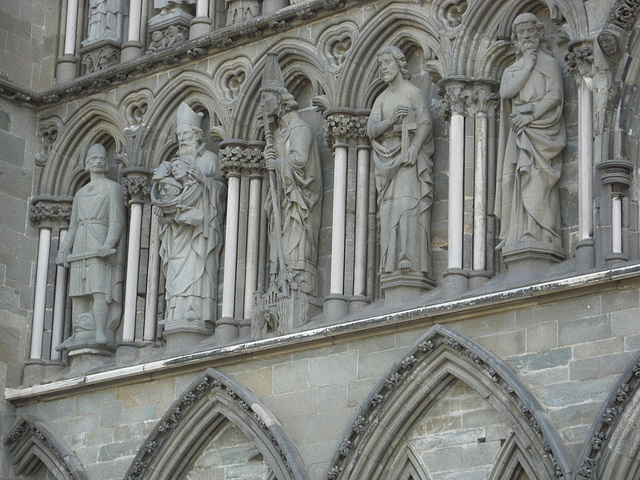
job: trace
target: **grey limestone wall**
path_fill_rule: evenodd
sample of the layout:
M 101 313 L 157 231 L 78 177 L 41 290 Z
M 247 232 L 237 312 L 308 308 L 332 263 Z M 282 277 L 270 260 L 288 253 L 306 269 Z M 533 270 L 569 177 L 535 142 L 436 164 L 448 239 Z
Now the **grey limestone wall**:
M 607 284 L 596 291 L 588 289 L 572 296 L 551 294 L 510 306 L 437 318 L 448 327 L 479 344 L 509 366 L 543 406 L 575 463 L 598 411 L 619 376 L 640 349 L 640 327 L 636 320 L 640 311 L 640 290 L 636 281 L 626 285 Z M 392 328 L 318 340 L 312 344 L 269 349 L 246 358 L 222 360 L 208 363 L 251 391 L 278 420 L 300 454 L 311 479 L 322 479 L 354 416 L 374 387 L 392 366 L 403 359 L 408 347 L 427 331 L 434 321 L 428 318 L 403 330 Z M 65 394 L 56 399 L 30 402 L 15 409 L 18 414 L 29 412 L 45 420 L 68 444 L 82 462 L 90 478 L 105 480 L 122 478 L 137 452 L 166 410 L 205 369 L 173 374 L 127 385 L 106 385 L 99 390 Z M 508 443 L 513 428 L 486 393 L 474 390 L 460 378 L 440 393 L 427 411 L 408 414 L 406 439 L 433 479 L 487 478 L 503 445 Z M 243 459 L 253 458 L 252 472 L 263 468 L 242 436 L 219 433 L 213 441 L 225 446 L 228 456 L 205 450 L 189 478 L 198 478 L 205 464 L 228 472 L 227 479 Z

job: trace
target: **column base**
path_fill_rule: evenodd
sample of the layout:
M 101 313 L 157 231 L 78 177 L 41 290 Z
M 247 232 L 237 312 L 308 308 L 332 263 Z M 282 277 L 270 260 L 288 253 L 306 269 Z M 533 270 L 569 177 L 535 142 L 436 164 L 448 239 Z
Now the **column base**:
M 349 297 L 341 294 L 328 294 L 324 300 L 323 311 L 325 322 L 330 323 L 338 323 L 349 314 Z
M 557 245 L 546 242 L 521 242 L 512 246 L 504 247 L 502 251 L 502 255 L 507 268 L 510 279 L 528 281 L 532 279 L 537 279 L 545 277 L 549 272 L 549 268 L 565 259 L 564 250 Z
M 442 283 L 443 297 L 446 299 L 451 299 L 459 297 L 465 293 L 469 288 L 469 274 L 467 270 L 456 268 L 450 268 L 443 275 Z
M 239 334 L 238 324 L 240 320 L 230 317 L 224 317 L 217 320 L 215 324 L 214 345 L 219 346 L 225 345 L 230 343 L 234 340 L 238 338 Z
M 212 23 L 212 19 L 208 17 L 195 17 L 191 22 L 189 32 L 189 39 L 192 39 L 203 36 L 211 32 Z
M 365 308 L 371 303 L 371 299 L 369 297 L 362 295 L 357 295 L 349 298 L 349 302 L 348 309 L 349 314 L 357 313 L 361 311 Z
M 239 330 L 238 336 L 239 338 L 248 337 L 251 335 L 251 319 L 245 318 L 239 320 L 238 324 Z
M 143 55 L 144 51 L 144 45 L 140 42 L 125 42 L 122 47 L 120 59 L 120 63 L 125 63 L 136 59 Z
M 77 78 L 78 72 L 78 60 L 75 56 L 71 55 L 66 55 L 58 59 L 56 69 L 56 80 L 58 85 L 69 83 Z
M 435 284 L 432 278 L 427 274 L 420 272 L 401 272 L 382 273 L 380 282 L 381 289 L 385 298 L 385 305 L 388 305 L 410 301 L 419 295 L 434 288 Z
M 611 267 L 619 266 L 624 263 L 629 261 L 629 256 L 621 252 L 611 253 L 605 256 L 605 260 L 606 266 Z
M 468 288 L 473 289 L 480 286 L 484 284 L 488 281 L 493 277 L 493 272 L 485 270 L 472 270 L 468 272 Z
M 25 362 L 23 373 L 23 385 L 30 385 L 40 380 L 44 377 L 45 373 L 45 362 L 39 359 L 30 359 Z
M 116 351 L 116 365 L 127 365 L 136 362 L 139 358 L 141 350 L 146 347 L 155 345 L 153 344 L 155 343 L 147 341 L 142 342 L 120 342 Z
M 579 273 L 584 273 L 593 270 L 595 267 L 596 261 L 595 240 L 592 238 L 586 238 L 579 241 L 576 247 L 576 251 L 575 255 L 576 261 L 576 268 Z

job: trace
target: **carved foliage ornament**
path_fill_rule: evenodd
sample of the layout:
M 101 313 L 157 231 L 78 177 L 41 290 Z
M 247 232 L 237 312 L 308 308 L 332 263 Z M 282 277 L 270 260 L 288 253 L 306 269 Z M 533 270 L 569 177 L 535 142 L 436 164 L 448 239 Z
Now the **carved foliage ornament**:
M 324 135 L 325 146 L 332 147 L 337 143 L 345 143 L 350 140 L 362 139 L 366 137 L 366 128 L 367 120 L 357 116 L 339 114 L 337 115 L 330 115 L 326 117 L 323 127 L 324 131 Z
M 30 217 L 33 222 L 37 224 L 44 223 L 59 223 L 68 224 L 71 216 L 71 201 L 41 200 L 35 200 L 30 208 Z
M 640 0 L 617 0 L 617 1 L 609 16 L 609 21 L 614 24 L 626 30 L 630 30 L 633 25 L 640 10 Z
M 519 396 L 513 385 L 489 364 L 482 353 L 464 345 L 444 328 L 437 326 L 409 351 L 378 385 L 377 390 L 370 395 L 367 403 L 363 405 L 351 426 L 349 435 L 345 437 L 332 461 L 326 477 L 329 480 L 338 480 L 359 446 L 370 438 L 373 429 L 377 427 L 386 410 L 384 406 L 394 401 L 394 396 L 405 385 L 415 379 L 411 372 L 427 359 L 436 351 L 444 348 L 449 349 L 460 356 L 467 357 L 471 363 L 505 392 L 515 408 L 522 412 L 532 429 L 538 436 L 553 466 L 555 479 L 564 479 L 565 475 L 550 442 L 546 437 L 535 412 L 536 408 L 526 399 Z
M 223 170 L 228 171 L 237 171 L 244 169 L 256 171 L 261 171 L 265 169 L 262 149 L 257 147 L 252 147 L 234 146 L 230 145 L 220 149 L 220 160 Z
M 592 74 L 593 58 L 593 45 L 584 43 L 586 44 L 577 44 L 569 46 L 569 50 L 565 56 L 566 68 L 567 72 L 575 77 L 584 76 L 589 76 Z

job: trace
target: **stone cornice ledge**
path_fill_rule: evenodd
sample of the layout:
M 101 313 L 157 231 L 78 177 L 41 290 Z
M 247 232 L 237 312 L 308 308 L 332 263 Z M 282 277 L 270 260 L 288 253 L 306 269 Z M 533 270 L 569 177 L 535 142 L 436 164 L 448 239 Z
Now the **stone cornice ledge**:
M 326 343 L 327 339 L 334 339 L 358 332 L 393 328 L 427 318 L 433 319 L 433 323 L 447 323 L 447 319 L 438 318 L 475 310 L 482 310 L 551 294 L 555 295 L 635 278 L 640 279 L 640 264 L 627 266 L 495 292 L 398 311 L 316 328 L 277 337 L 221 347 L 215 347 L 196 352 L 144 363 L 23 388 L 5 388 L 5 401 L 18 404 L 44 397 L 59 397 L 84 389 L 96 389 L 111 383 L 123 384 L 139 381 L 143 377 L 174 374 L 180 370 L 195 370 L 208 368 L 217 363 L 228 364 L 230 358 L 256 354 L 267 350 L 271 356 L 276 350 L 315 343 Z

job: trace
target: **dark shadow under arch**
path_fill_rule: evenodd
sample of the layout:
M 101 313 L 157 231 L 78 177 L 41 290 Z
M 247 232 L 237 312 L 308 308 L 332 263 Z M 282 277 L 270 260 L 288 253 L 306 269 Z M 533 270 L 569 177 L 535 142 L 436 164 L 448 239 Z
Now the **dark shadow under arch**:
M 201 377 L 194 381 L 170 408 L 140 448 L 125 477 L 132 480 L 178 480 L 184 477 L 215 433 L 230 422 L 237 426 L 254 444 L 261 453 L 278 480 L 308 480 L 307 474 L 299 454 L 279 423 L 260 401 L 248 390 L 214 369 L 208 369 Z
M 363 479 L 374 480 L 385 477 L 381 473 L 388 471 L 401 446 L 401 441 L 414 425 L 416 420 L 433 405 L 439 394 L 453 382 L 459 380 L 467 384 L 484 398 L 500 413 L 517 435 L 519 444 L 527 447 L 517 449 L 524 459 L 521 463 L 532 470 L 533 479 L 570 478 L 573 468 L 564 444 L 546 412 L 513 371 L 499 359 L 472 341 L 441 325 L 436 325 L 416 342 L 377 385 L 363 404 L 348 428 L 329 466 L 327 478 L 331 480 L 346 479 Z

